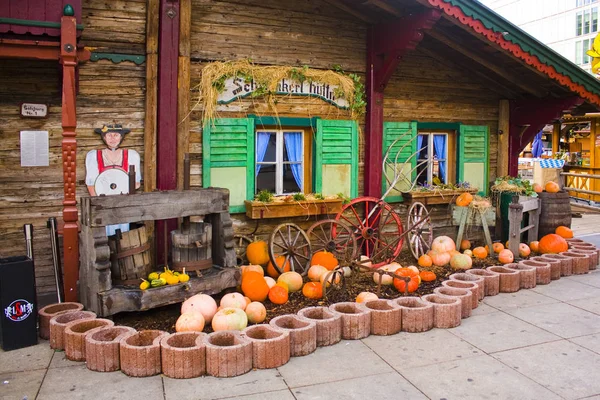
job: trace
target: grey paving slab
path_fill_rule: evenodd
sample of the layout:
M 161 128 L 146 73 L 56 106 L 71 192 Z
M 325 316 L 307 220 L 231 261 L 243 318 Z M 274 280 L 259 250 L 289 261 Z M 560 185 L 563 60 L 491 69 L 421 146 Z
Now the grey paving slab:
M 291 388 L 360 377 L 367 375 L 381 374 L 394 371 L 391 367 L 359 340 L 353 341 L 343 341 L 333 346 L 321 347 L 311 354 L 303 357 L 292 357 L 288 363 L 278 369 L 287 384 Z
M 578 345 L 594 352 L 600 354 L 600 334 L 595 334 L 591 335 L 587 335 L 568 339 L 570 341 Z
M 562 338 L 546 331 L 503 312 L 498 311 L 497 313 L 489 314 L 474 318 L 470 318 L 463 320 L 461 325 L 455 328 L 448 331 L 474 346 L 484 351 L 484 352 L 489 353 L 557 340 Z
M 271 392 L 275 393 L 284 389 L 291 396 L 287 386 L 280 374 L 276 369 L 267 369 L 265 370 L 254 370 L 240 376 L 229 378 L 218 378 L 207 376 L 190 379 L 172 379 L 167 377 L 163 377 L 165 396 L 165 400 L 179 400 L 218 399 L 228 397 L 233 397 L 251 395 L 266 392 Z
M 399 374 L 395 372 L 391 373 L 339 381 L 325 384 L 315 385 L 297 388 L 292 390 L 296 399 L 302 400 L 305 399 L 322 399 L 326 400 L 335 399 L 369 399 L 386 400 L 409 399 L 413 400 L 428 399 L 421 392 Z
M 550 297 L 528 290 L 521 290 L 515 293 L 501 293 L 495 296 L 487 296 L 483 299 L 483 303 L 496 309 L 501 310 L 506 310 L 512 308 L 521 308 L 547 304 L 557 303 L 559 301 Z
M 230 397 L 240 400 L 293 400 L 295 399 L 289 389 L 286 390 L 262 393 L 245 396 L 240 396 Z
M 52 359 L 50 363 L 49 368 L 61 368 L 77 366 L 85 365 L 84 362 L 80 362 L 68 360 L 64 351 L 54 351 Z
M 493 356 L 497 359 L 566 399 L 575 399 L 600 394 L 600 355 L 590 351 L 566 340 L 562 340 L 494 354 Z
M 599 315 L 600 315 L 600 297 L 596 297 L 594 298 L 590 298 L 575 300 L 567 302 L 569 304 L 593 313 Z
M 395 369 L 401 372 L 405 369 L 437 363 L 482 355 L 481 351 L 448 331 L 441 329 L 434 329 L 427 332 L 419 333 L 408 333 L 404 332 L 390 336 L 376 336 L 372 335 L 362 340 L 365 344 Z
M 580 283 L 596 287 L 596 288 L 600 288 L 600 270 L 594 270 L 587 274 L 577 275 L 573 275 L 568 277 L 560 278 L 563 279 L 569 280 L 576 281 Z
M 477 308 L 472 310 L 472 312 L 471 317 L 475 317 L 479 316 L 484 315 L 498 311 L 497 309 L 481 301 L 480 301 L 478 306 Z
M 600 316 L 564 303 L 553 304 L 517 309 L 508 309 L 506 312 L 518 318 L 537 326 L 563 338 L 567 338 L 596 333 L 600 333 Z
M 88 370 L 84 365 L 70 367 L 49 369 L 41 387 L 37 400 L 90 400 L 112 400 L 117 399 L 138 400 L 164 400 L 162 380 L 161 375 L 143 378 L 135 378 L 129 377 L 119 371 L 107 373 L 102 373 Z
M 600 288 L 596 287 L 570 279 L 559 279 L 561 280 L 553 281 L 547 285 L 539 285 L 529 290 L 561 301 L 570 301 L 585 298 L 600 297 Z
M 464 400 L 500 399 L 505 400 L 559 400 L 559 396 L 488 355 L 483 355 L 462 360 L 440 363 L 433 365 L 409 369 L 402 373 L 405 378 L 421 390 L 431 399 Z
M 26 371 L 47 368 L 54 352 L 49 346 L 47 341 L 43 341 L 37 345 L 10 351 L 4 351 L 0 350 L 0 373 L 16 371 Z
M 0 373 L 0 399 L 7 400 L 12 400 L 35 399 L 44 377 L 46 373 L 46 369 L 37 369 L 39 370 L 4 372 L 5 373 Z

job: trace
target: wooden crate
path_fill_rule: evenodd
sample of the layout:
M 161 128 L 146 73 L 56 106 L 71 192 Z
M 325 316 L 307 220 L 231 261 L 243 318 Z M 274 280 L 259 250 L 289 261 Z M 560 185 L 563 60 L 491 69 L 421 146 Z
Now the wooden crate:
M 246 211 L 246 215 L 252 219 L 275 218 L 329 214 L 336 214 L 341 211 L 343 199 L 326 199 L 324 200 L 304 201 L 282 202 L 263 203 L 261 202 L 245 201 Z

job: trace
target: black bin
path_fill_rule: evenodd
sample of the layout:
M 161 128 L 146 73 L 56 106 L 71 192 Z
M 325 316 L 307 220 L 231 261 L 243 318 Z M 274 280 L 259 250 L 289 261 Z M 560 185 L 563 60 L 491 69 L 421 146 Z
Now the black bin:
M 37 344 L 37 311 L 34 266 L 32 260 L 24 255 L 19 257 L 0 258 L 0 307 L 2 314 L 0 320 L 0 345 L 4 351 L 26 347 Z

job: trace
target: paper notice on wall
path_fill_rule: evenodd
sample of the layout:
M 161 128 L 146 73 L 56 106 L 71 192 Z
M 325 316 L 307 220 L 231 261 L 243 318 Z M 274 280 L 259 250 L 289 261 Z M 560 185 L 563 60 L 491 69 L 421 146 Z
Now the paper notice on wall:
M 48 131 L 20 131 L 21 167 L 49 166 L 49 142 Z

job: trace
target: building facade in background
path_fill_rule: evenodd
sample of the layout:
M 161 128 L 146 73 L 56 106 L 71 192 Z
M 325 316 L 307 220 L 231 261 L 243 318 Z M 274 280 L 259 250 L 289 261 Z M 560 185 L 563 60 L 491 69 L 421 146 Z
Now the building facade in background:
M 493 10 L 566 58 L 578 65 L 585 70 L 591 73 L 591 59 L 585 52 L 591 48 L 594 38 L 598 32 L 598 12 L 600 5 L 599 0 L 480 0 L 481 3 Z

